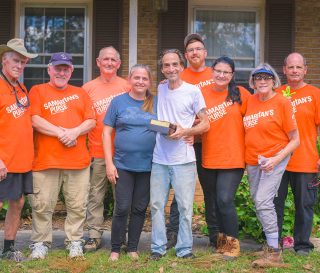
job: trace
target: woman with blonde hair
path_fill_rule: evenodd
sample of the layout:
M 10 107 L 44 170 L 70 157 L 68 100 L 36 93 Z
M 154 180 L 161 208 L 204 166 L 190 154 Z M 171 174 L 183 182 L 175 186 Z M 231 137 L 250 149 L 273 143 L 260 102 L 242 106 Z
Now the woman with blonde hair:
M 292 153 L 299 144 L 299 136 L 291 101 L 274 91 L 281 84 L 278 75 L 269 64 L 265 63 L 260 65 L 251 72 L 249 81 L 250 87 L 255 90 L 255 94 L 249 98 L 246 113 L 243 119 L 245 130 L 245 161 L 247 165 L 247 169 L 251 195 L 255 204 L 257 216 L 262 225 L 267 241 L 267 246 L 263 257 L 253 262 L 253 266 L 258 267 L 265 267 L 275 263 L 282 263 L 281 252 L 278 243 L 278 232 L 277 217 L 273 201 L 277 193 L 284 172 Z
M 103 142 L 106 165 L 106 172 L 108 180 L 115 184 L 115 205 L 112 223 L 111 238 L 111 251 L 110 260 L 115 261 L 119 259 L 120 249 L 122 238 L 121 234 L 125 234 L 128 216 L 130 215 L 128 227 L 128 242 L 127 255 L 134 259 L 138 258 L 137 248 L 140 236 L 144 223 L 146 210 L 149 203 L 150 195 L 150 176 L 153 151 L 155 144 L 156 133 L 148 129 L 150 120 L 156 118 L 156 107 L 153 96 L 150 89 L 152 83 L 151 72 L 147 65 L 137 64 L 132 67 L 128 77 L 128 81 L 131 86 L 131 90 L 113 99 L 108 109 L 104 119 Z M 115 151 L 113 156 L 112 145 L 112 132 L 115 127 L 116 132 L 114 142 Z

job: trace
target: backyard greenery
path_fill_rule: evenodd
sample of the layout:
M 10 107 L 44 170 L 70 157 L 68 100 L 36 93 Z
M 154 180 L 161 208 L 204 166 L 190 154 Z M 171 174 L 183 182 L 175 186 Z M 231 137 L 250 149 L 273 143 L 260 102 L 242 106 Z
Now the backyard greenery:
M 55 250 L 49 254 L 48 259 L 37 261 L 30 261 L 17 264 L 12 262 L 0 261 L 0 271 L 3 273 L 43 273 L 47 272 L 54 273 L 73 273 L 90 272 L 95 273 L 99 272 L 126 273 L 164 273 L 168 272 L 173 273 L 185 273 L 192 272 L 196 273 L 215 272 L 241 273 L 242 272 L 274 272 L 285 273 L 294 272 L 298 273 L 303 272 L 320 272 L 320 252 L 313 252 L 309 257 L 298 257 L 293 253 L 286 250 L 284 254 L 285 268 L 258 269 L 251 268 L 251 263 L 255 258 L 252 254 L 248 253 L 241 255 L 241 257 L 234 261 L 223 261 L 215 254 L 210 253 L 209 251 L 195 252 L 197 258 L 192 260 L 185 260 L 176 258 L 172 249 L 167 255 L 159 261 L 149 261 L 148 258 L 149 253 L 142 253 L 139 260 L 133 261 L 125 255 L 122 255 L 119 261 L 115 262 L 108 261 L 108 253 L 104 249 L 92 254 L 86 254 L 86 259 L 81 261 L 71 261 L 66 258 L 66 253 L 62 250 Z

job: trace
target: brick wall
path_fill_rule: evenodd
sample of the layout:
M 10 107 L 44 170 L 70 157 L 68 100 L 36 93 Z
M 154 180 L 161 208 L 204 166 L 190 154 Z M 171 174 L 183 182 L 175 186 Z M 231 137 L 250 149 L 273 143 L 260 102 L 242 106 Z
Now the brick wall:
M 158 66 L 157 67 L 158 51 L 158 13 L 154 10 L 153 10 L 151 1 L 143 0 L 145 1 L 139 1 L 138 6 L 138 51 L 137 49 L 138 54 L 137 58 L 139 63 L 141 63 L 149 65 L 152 71 L 154 80 L 153 85 L 153 91 L 155 91 L 157 85 L 156 78 Z M 129 34 L 129 0 L 123 0 L 123 33 L 122 42 L 123 40 L 122 49 L 122 76 L 126 77 L 128 74 Z M 201 187 L 198 181 L 197 183 L 195 194 L 195 202 L 200 206 L 203 202 L 203 195 Z M 172 193 L 169 197 L 168 205 L 170 205 L 172 198 Z
M 301 53 L 305 56 L 307 60 L 308 70 L 306 81 L 311 84 L 315 85 L 320 88 L 320 1 L 316 0 L 296 0 L 295 3 L 296 7 L 295 12 L 295 51 Z

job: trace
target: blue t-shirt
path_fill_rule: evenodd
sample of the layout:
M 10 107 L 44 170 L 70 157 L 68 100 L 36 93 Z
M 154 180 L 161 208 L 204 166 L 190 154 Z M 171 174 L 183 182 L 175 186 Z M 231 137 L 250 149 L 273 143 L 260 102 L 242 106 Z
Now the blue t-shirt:
M 116 129 L 116 133 L 114 143 L 115 150 L 114 157 L 114 163 L 116 167 L 121 169 L 138 172 L 142 172 L 151 171 L 152 157 L 155 144 L 156 133 L 149 130 L 148 127 L 151 119 L 156 119 L 156 100 L 154 103 L 154 114 L 149 113 L 142 110 L 143 101 L 133 99 L 128 93 L 120 95 L 113 99 L 108 109 L 104 119 L 104 124 L 112 127 Z

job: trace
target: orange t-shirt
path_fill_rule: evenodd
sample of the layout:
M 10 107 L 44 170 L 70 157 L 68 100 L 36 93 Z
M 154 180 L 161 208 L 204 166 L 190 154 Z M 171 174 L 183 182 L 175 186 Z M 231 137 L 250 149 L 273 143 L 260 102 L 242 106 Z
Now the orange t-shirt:
M 26 108 L 18 107 L 16 103 L 16 99 L 12 89 L 4 80 L 0 78 L 0 154 L 0 158 L 4 163 L 9 173 L 22 173 L 30 171 L 32 168 L 33 154 L 34 156 L 33 145 L 33 133 L 30 112 L 30 107 Z M 27 104 L 27 96 L 21 91 L 19 87 L 16 87 L 18 98 L 23 104 Z M 25 91 L 27 89 L 21 84 Z
M 262 155 L 266 157 L 272 157 L 283 149 L 289 143 L 288 133 L 298 128 L 297 127 L 295 118 L 290 100 L 277 93 L 276 92 L 275 96 L 268 100 L 263 102 L 258 99 L 258 95 L 256 94 L 250 97 L 247 104 L 247 110 L 243 120 L 245 131 L 245 163 L 252 165 L 258 165 L 258 155 Z
M 225 101 L 228 93 L 227 89 L 221 92 L 213 90 L 205 90 L 203 94 L 207 107 L 206 112 L 210 122 L 210 130 L 202 135 L 202 165 L 204 168 L 215 169 L 245 168 L 244 157 L 244 131 L 242 118 L 246 111 L 247 101 L 251 94 L 245 88 L 238 86 L 241 96 L 242 104 L 234 103 L 234 104 L 230 101 Z
M 195 72 L 190 69 L 190 67 L 186 67 L 182 72 L 180 76 L 182 80 L 188 83 L 195 85 L 200 88 L 200 89 L 203 93 L 204 90 L 210 90 L 213 86 L 214 81 L 213 80 L 212 69 L 209 67 L 205 67 L 204 71 L 199 72 Z
M 89 149 L 91 157 L 104 158 L 104 154 L 102 141 L 103 121 L 105 114 L 112 99 L 117 96 L 121 94 L 130 90 L 130 86 L 127 81 L 117 76 L 115 80 L 111 83 L 107 83 L 102 81 L 99 76 L 97 78 L 83 85 L 83 89 L 87 92 L 93 104 L 94 109 L 96 114 L 97 122 L 96 127 L 88 133 L 89 139 Z
M 295 115 L 299 132 L 300 140 L 300 144 L 294 152 L 286 168 L 288 171 L 297 172 L 314 173 L 318 171 L 317 162 L 319 158 L 318 152 L 316 147 L 317 137 L 317 127 L 320 123 L 320 90 L 314 86 L 306 84 L 308 85 L 296 90 L 291 90 L 291 93 L 294 93 L 290 99 L 295 110 Z M 287 86 L 285 85 L 276 90 L 281 94 Z
M 30 92 L 31 110 L 31 115 L 38 115 L 54 125 L 66 128 L 73 128 L 79 125 L 88 119 L 95 119 L 95 115 L 90 98 L 85 91 L 81 88 L 69 85 L 63 90 L 56 89 L 47 83 L 33 86 Z M 90 164 L 90 158 L 86 143 L 86 135 L 82 135 L 78 137 L 76 146 L 69 148 L 60 142 L 58 138 L 46 135 L 36 131 L 34 140 L 35 148 L 35 158 L 33 166 L 34 171 L 56 168 L 61 169 L 82 169 L 86 167 Z
M 180 76 L 182 80 L 188 83 L 195 85 L 200 88 L 200 89 L 202 93 L 206 90 L 211 91 L 214 83 L 213 79 L 212 70 L 212 68 L 210 67 L 205 67 L 204 71 L 198 72 L 192 71 L 190 67 L 186 67 L 182 72 Z M 195 135 L 195 142 L 201 142 L 201 135 L 197 135 L 196 137 Z

